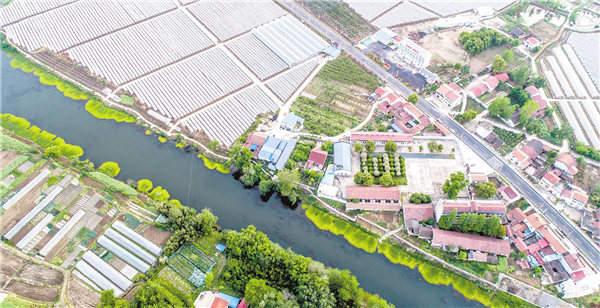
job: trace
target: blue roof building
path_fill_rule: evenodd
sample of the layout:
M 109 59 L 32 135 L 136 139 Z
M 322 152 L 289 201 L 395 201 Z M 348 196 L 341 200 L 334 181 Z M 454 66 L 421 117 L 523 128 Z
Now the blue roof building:
M 258 158 L 269 162 L 268 167 L 273 170 L 283 169 L 291 154 L 295 147 L 298 140 L 293 138 L 291 139 L 285 140 L 271 136 L 269 136 L 262 147 L 258 154 Z
M 334 157 L 333 161 L 335 174 L 341 176 L 347 176 L 351 175 L 352 169 L 351 146 L 349 142 L 335 142 L 334 145 Z
M 341 53 L 341 50 L 337 48 L 334 46 L 327 46 L 323 51 L 323 53 L 328 54 L 330 60 L 336 59 Z
M 240 301 L 240 299 L 226 294 L 225 293 L 221 293 L 217 296 L 220 298 L 227 301 L 228 303 L 228 307 L 235 308 L 239 305 Z
M 298 116 L 291 112 L 289 112 L 282 121 L 281 126 L 282 128 L 287 130 L 290 131 L 294 130 L 294 129 L 297 124 L 302 125 L 304 121 L 304 119 Z

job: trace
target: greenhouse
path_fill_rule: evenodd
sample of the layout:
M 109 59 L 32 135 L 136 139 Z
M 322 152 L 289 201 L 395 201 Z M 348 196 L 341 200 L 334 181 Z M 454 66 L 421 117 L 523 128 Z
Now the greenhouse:
M 97 243 L 112 253 L 119 258 L 133 267 L 139 271 L 143 273 L 147 272 L 150 268 L 150 265 L 149 265 L 138 258 L 125 249 L 106 237 L 102 235 L 97 241 Z
M 599 92 L 594 83 L 588 74 L 581 62 L 574 50 L 569 44 L 564 44 L 566 45 L 562 45 L 570 60 L 572 64 L 576 70 L 578 74 L 583 81 L 586 87 L 592 98 L 599 98 L 600 96 Z
M 2 208 L 7 209 L 11 207 L 22 198 L 38 184 L 47 176 L 51 173 L 51 171 L 47 169 L 43 171 L 16 194 L 11 198 L 4 204 L 3 203 Z
M 82 260 L 75 265 L 76 269 L 80 271 L 80 273 L 84 274 L 87 278 L 103 290 L 114 289 L 115 296 L 119 296 L 123 294 L 123 290 L 119 288 L 108 279 L 86 262 Z
M 33 209 L 24 217 L 8 232 L 3 236 L 8 239 L 12 239 L 19 231 L 52 201 L 63 189 L 61 187 L 57 187 L 48 195 Z
M 552 48 L 552 52 L 556 58 L 559 63 L 562 70 L 565 73 L 577 96 L 578 97 L 586 97 L 588 96 L 582 84 L 566 56 L 563 50 L 559 47 Z
M 87 251 L 83 256 L 83 260 L 84 260 L 93 267 L 99 272 L 110 280 L 118 287 L 123 290 L 128 290 L 133 284 L 133 282 L 102 259 L 91 251 Z
M 235 39 L 227 43 L 226 46 L 244 64 L 261 80 L 264 80 L 276 74 L 288 69 L 288 65 L 254 35 L 250 34 Z
M 23 19 L 58 7 L 63 5 L 77 1 L 78 0 L 47 0 L 45 1 L 12 1 L 11 6 L 5 6 L 0 9 L 0 25 L 2 26 L 19 21 Z
M 298 66 L 293 69 L 273 78 L 266 82 L 267 87 L 273 91 L 281 101 L 286 102 L 309 76 L 312 71 L 318 66 L 317 62 L 312 60 Z
M 132 253 L 146 262 L 152 264 L 156 261 L 157 258 L 145 250 L 137 244 L 124 237 L 124 236 L 117 232 L 113 229 L 108 229 L 104 235 L 112 240 L 119 245 L 123 247 L 127 247 L 127 250 L 131 251 Z
M 36 224 L 32 230 L 16 244 L 17 248 L 22 249 L 37 235 L 41 232 L 43 228 L 47 226 L 54 217 L 54 215 L 48 214 L 37 224 Z
M 82 210 L 79 210 L 61 229 L 57 232 L 43 248 L 39 253 L 40 255 L 45 256 L 59 243 L 62 238 L 66 236 L 69 231 L 82 219 L 86 212 Z
M 553 72 L 557 78 L 567 98 L 570 98 L 575 96 L 575 95 L 566 78 L 556 60 L 553 56 L 548 56 L 546 59 L 550 66 Z M 555 88 L 551 89 L 556 93 Z
M 124 235 L 149 251 L 159 257 L 162 252 L 161 246 L 160 247 L 133 230 L 129 228 L 122 223 L 116 220 L 112 227 Z

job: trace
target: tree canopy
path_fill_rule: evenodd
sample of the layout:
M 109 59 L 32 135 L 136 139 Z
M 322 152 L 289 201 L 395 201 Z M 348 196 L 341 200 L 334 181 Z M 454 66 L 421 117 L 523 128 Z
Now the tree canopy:
M 357 153 L 361 153 L 363 149 L 363 144 L 359 142 L 355 142 L 353 145 L 355 153 L 356 152 Z
M 412 203 L 416 204 L 427 203 L 431 203 L 432 201 L 431 196 L 425 194 L 417 193 L 413 193 L 410 197 L 409 202 Z
M 397 146 L 395 142 L 390 140 L 391 141 L 387 141 L 385 145 L 385 151 L 389 153 L 395 153 L 397 149 Z
M 117 176 L 120 172 L 121 169 L 120 169 L 119 165 L 115 162 L 104 162 L 98 169 L 98 171 L 103 173 L 109 176 L 113 177 Z
M 327 151 L 329 154 L 333 154 L 333 149 L 334 147 L 333 142 L 326 141 L 328 142 L 324 142 L 321 146 L 321 150 Z
M 460 33 L 460 42 L 463 46 L 466 51 L 473 55 L 479 54 L 484 50 L 491 47 L 498 46 L 508 43 L 510 39 L 499 32 L 495 30 L 483 27 L 477 31 L 471 32 L 464 32 Z
M 477 116 L 477 112 L 473 110 L 468 110 L 461 114 L 459 118 L 460 122 L 465 123 L 466 123 L 472 120 Z
M 415 104 L 418 102 L 418 97 L 417 95 L 413 93 L 408 96 L 407 101 L 412 103 Z
M 505 119 L 509 119 L 516 110 L 516 106 L 510 104 L 510 98 L 499 96 L 492 101 L 488 109 L 490 116 L 495 117 L 500 117 Z
M 497 74 L 498 73 L 502 72 L 506 66 L 507 62 L 500 55 L 496 55 L 492 63 L 492 71 Z
M 366 151 L 371 153 L 375 151 L 375 144 L 372 140 L 368 140 L 365 145 L 365 149 Z
M 539 105 L 536 101 L 530 100 L 523 105 L 523 106 L 520 111 L 520 116 L 519 123 L 524 125 L 531 116 L 531 114 L 539 109 Z
M 459 172 L 450 174 L 450 179 L 447 180 L 443 186 L 443 190 L 444 194 L 447 194 L 449 199 L 456 199 L 459 192 L 467 186 L 468 182 L 465 176 L 465 174 L 459 171 Z
M 153 184 L 150 180 L 146 179 L 142 179 L 137 182 L 137 189 L 139 192 L 146 193 L 150 191 L 153 187 Z
M 491 182 L 486 182 L 484 183 L 478 183 L 475 185 L 476 193 L 479 196 L 483 198 L 488 199 L 496 195 L 497 191 L 493 183 Z

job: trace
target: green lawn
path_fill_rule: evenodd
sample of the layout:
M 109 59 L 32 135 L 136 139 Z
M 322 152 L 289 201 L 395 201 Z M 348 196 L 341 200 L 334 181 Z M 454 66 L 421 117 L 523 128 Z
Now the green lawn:
M 179 290 L 183 293 L 189 294 L 194 292 L 195 288 L 190 282 L 178 273 L 168 266 L 164 266 L 164 268 L 160 271 L 158 275 L 168 281 Z

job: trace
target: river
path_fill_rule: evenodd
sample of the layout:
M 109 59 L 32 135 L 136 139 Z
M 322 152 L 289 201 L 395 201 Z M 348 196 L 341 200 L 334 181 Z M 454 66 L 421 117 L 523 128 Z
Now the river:
M 97 166 L 106 161 L 116 161 L 122 168 L 118 178 L 122 180 L 146 178 L 168 190 L 173 198 L 178 199 L 184 204 L 199 210 L 208 206 L 219 219 L 218 223 L 224 228 L 240 229 L 252 224 L 282 246 L 331 266 L 350 270 L 357 277 L 362 288 L 369 292 L 378 294 L 398 307 L 434 307 L 449 306 L 453 307 L 482 306 L 478 302 L 468 300 L 450 286 L 438 286 L 427 283 L 418 271 L 404 266 L 392 264 L 382 254 L 370 254 L 352 246 L 341 237 L 318 229 L 305 215 L 301 208 L 292 209 L 286 206 L 275 196 L 263 202 L 257 189 L 247 189 L 230 175 L 207 169 L 203 164 L 202 160 L 167 143 L 160 143 L 156 136 L 146 136 L 139 126 L 95 118 L 85 111 L 84 101 L 76 101 L 66 97 L 53 86 L 42 85 L 33 73 L 25 73 L 19 69 L 12 69 L 6 54 L 1 52 L 1 90 L 0 112 L 23 117 L 35 125 L 61 137 L 68 143 L 81 146 L 85 153 L 83 158 L 89 158 Z

